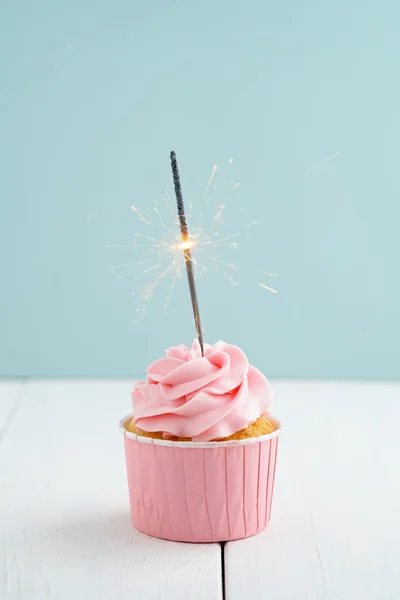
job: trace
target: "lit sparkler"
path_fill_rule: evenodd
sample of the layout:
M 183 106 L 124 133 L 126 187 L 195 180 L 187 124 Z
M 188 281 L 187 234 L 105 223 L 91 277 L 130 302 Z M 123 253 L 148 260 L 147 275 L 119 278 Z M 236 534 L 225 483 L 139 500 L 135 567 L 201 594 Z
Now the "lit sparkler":
M 132 249 L 138 258 L 136 262 L 122 262 L 111 268 L 117 272 L 124 273 L 135 281 L 136 290 L 130 293 L 138 299 L 136 309 L 140 314 L 144 313 L 145 306 L 164 282 L 169 282 L 164 301 L 164 309 L 167 309 L 171 301 L 176 285 L 186 270 L 189 283 L 196 328 L 200 346 L 203 346 L 202 331 L 194 282 L 200 274 L 213 271 L 219 273 L 236 289 L 239 284 L 238 278 L 241 270 L 232 258 L 232 252 L 238 248 L 242 236 L 254 226 L 260 225 L 261 221 L 253 221 L 244 225 L 241 231 L 232 231 L 229 224 L 230 219 L 243 221 L 244 207 L 233 200 L 232 196 L 239 187 L 239 182 L 234 183 L 220 196 L 221 200 L 217 203 L 211 201 L 217 190 L 215 182 L 219 167 L 215 164 L 208 179 L 203 197 L 196 203 L 187 202 L 188 210 L 186 214 L 183 208 L 183 203 L 175 155 L 171 152 L 171 166 L 176 168 L 174 179 L 178 208 L 178 220 L 175 205 L 167 190 L 153 201 L 153 205 L 145 210 L 135 205 L 131 209 L 142 229 L 134 233 L 135 242 L 125 245 L 119 244 L 108 247 Z M 192 207 L 199 218 L 197 227 L 192 227 Z M 263 288 L 274 293 L 278 292 L 261 282 L 256 282 Z M 265 271 L 257 271 L 267 277 L 276 275 Z M 219 189 L 224 190 L 218 182 Z
M 179 172 L 175 152 L 170 153 L 171 164 L 178 211 L 179 221 L 182 239 L 181 246 L 183 250 L 189 286 L 192 305 L 196 329 L 197 335 L 201 350 L 202 356 L 204 356 L 203 336 L 200 318 L 195 281 L 192 256 L 191 250 L 192 242 L 189 237 L 188 227 L 185 214 Z

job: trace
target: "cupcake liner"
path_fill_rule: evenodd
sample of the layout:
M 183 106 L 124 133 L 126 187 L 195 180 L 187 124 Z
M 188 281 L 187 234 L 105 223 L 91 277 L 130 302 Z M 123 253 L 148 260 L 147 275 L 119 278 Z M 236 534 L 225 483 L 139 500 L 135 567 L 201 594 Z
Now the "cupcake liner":
M 279 421 L 269 416 L 276 428 L 275 432 L 260 437 L 222 442 L 176 442 L 140 436 L 125 430 L 133 415 L 129 415 L 121 420 L 120 427 L 124 434 L 131 514 L 134 526 L 142 532 L 152 536 L 175 541 L 197 542 L 222 542 L 249 537 L 263 530 L 270 520 L 279 434 L 282 430 Z

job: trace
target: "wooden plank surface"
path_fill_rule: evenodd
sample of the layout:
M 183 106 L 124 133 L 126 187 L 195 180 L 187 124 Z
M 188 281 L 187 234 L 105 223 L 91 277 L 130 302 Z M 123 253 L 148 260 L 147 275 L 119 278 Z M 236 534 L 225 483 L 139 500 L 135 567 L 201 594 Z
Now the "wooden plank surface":
M 129 411 L 130 382 L 80 382 L 5 383 L 0 386 L 0 428 L 4 428 L 0 447 L 0 598 L 39 600 L 46 598 L 119 599 L 139 597 L 151 600 L 177 598 L 221 599 L 220 546 L 177 544 L 152 539 L 132 530 L 129 518 L 122 439 L 116 429 L 119 417 Z M 252 539 L 227 544 L 225 550 L 226 600 L 237 600 L 256 595 L 273 600 L 303 597 L 310 600 L 385 599 L 400 598 L 400 522 L 399 445 L 400 386 L 371 384 L 283 383 L 274 385 L 276 393 L 275 411 L 286 427 L 281 440 L 272 520 L 266 532 Z
M 148 600 L 176 600 L 182 598 L 197 600 L 220 600 L 222 593 L 220 545 L 181 544 L 153 539 L 135 531 L 130 522 L 122 436 L 118 430 L 119 418 L 130 411 L 131 382 L 49 382 L 31 382 L 25 386 L 18 408 L 7 428 L 0 444 L 0 599 L 43 600 L 50 597 L 59 600 L 118 600 L 141 598 Z
M 274 386 L 276 394 L 275 415 L 282 419 L 285 429 L 281 437 L 273 511 L 269 528 L 262 534 L 253 538 L 228 544 L 225 549 L 226 600 L 239 600 L 255 597 L 271 600 L 293 600 L 300 597 L 309 600 L 387 600 L 400 598 L 400 385 L 304 383 L 282 383 Z

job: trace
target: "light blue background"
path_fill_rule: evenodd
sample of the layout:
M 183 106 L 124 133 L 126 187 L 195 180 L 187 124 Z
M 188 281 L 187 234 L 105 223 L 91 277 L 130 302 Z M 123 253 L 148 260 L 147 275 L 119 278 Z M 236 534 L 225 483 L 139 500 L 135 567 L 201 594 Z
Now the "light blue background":
M 259 265 L 284 277 L 265 283 L 278 286 L 279 295 L 272 295 L 247 280 L 236 292 L 223 278 L 199 281 L 202 316 L 208 341 L 223 339 L 242 346 L 253 363 L 272 377 L 400 379 L 399 175 L 400 105 L 399 65 L 400 47 L 398 2 L 353 1 L 201 1 L 38 1 L 3 0 L 0 10 L 1 78 L 1 214 L 0 375 L 5 376 L 138 376 L 169 344 L 190 343 L 194 333 L 186 287 L 179 288 L 166 318 L 155 304 L 141 324 L 136 326 L 129 281 L 118 280 L 108 268 L 120 260 L 105 244 L 131 242 L 134 224 L 128 207 L 162 191 L 169 179 L 169 150 L 177 150 L 186 196 L 203 188 L 212 164 L 235 156 L 243 201 L 256 219 L 264 221 L 262 234 L 244 249 L 249 266 L 256 253 Z M 309 168 L 337 151 L 338 155 L 314 169 Z

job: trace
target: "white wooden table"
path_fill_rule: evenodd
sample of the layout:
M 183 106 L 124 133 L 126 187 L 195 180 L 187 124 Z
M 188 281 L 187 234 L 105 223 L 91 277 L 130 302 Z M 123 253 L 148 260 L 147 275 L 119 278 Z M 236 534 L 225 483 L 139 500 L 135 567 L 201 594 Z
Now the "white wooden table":
M 240 600 L 251 598 L 274 600 L 387 600 L 400 598 L 400 385 L 275 382 L 275 412 L 285 426 L 280 445 L 272 520 L 266 532 L 253 538 L 228 544 L 190 545 L 152 539 L 135 531 L 130 523 L 122 437 L 118 431 L 118 419 L 129 411 L 132 381 L 46 381 L 0 382 L 0 599 L 119 600 L 136 598 L 146 600 Z

